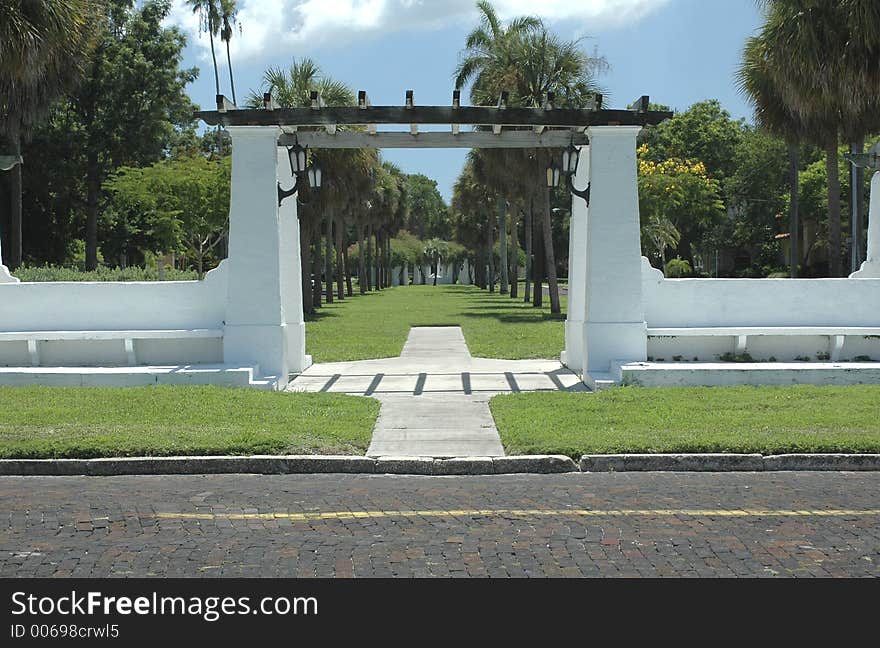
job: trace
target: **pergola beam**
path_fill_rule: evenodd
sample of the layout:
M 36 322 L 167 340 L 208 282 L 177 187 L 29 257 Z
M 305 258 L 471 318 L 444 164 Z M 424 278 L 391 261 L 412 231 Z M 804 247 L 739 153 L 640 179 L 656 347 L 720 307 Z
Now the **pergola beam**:
M 549 127 L 569 127 L 582 128 L 603 125 L 642 126 L 658 124 L 672 117 L 672 112 L 658 111 L 608 110 L 552 109 L 509 107 L 503 110 L 495 107 L 414 106 L 410 108 L 400 106 L 344 107 L 300 108 L 273 110 L 251 109 L 197 112 L 196 116 L 210 125 L 239 126 L 277 126 L 294 125 L 298 126 L 371 125 L 445 125 L 456 124 L 465 125 Z
M 297 143 L 315 149 L 346 149 L 369 148 L 382 149 L 457 148 L 564 148 L 572 144 L 585 146 L 588 142 L 586 134 L 569 130 L 554 130 L 539 134 L 532 131 L 504 131 L 497 135 L 489 131 L 452 133 L 440 132 L 423 132 L 416 135 L 405 132 L 381 132 L 374 134 L 359 132 L 338 132 L 335 136 L 319 131 L 299 131 L 295 134 L 283 134 L 279 140 L 279 146 L 292 146 Z

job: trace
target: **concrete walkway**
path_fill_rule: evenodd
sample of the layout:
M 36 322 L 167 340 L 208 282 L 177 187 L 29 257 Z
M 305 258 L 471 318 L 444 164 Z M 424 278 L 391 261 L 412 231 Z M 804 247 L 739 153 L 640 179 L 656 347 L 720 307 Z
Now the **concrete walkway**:
M 398 358 L 314 365 L 291 383 L 289 391 L 344 393 L 378 398 L 382 405 L 367 456 L 429 456 L 434 457 L 503 456 L 504 452 L 487 402 L 496 394 L 538 391 L 588 391 L 575 375 L 553 360 L 504 360 L 473 358 L 469 352 L 460 327 L 412 327 L 402 353 Z

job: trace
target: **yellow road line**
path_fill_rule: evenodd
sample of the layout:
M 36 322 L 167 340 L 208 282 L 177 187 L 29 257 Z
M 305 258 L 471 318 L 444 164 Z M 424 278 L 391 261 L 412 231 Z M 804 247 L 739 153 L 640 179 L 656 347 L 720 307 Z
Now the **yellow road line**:
M 465 517 L 674 517 L 730 517 L 739 518 L 762 517 L 865 517 L 880 516 L 880 509 L 816 509 L 812 510 L 740 509 L 475 509 L 471 510 L 434 510 L 344 511 L 293 513 L 280 512 L 258 513 L 158 513 L 155 517 L 163 519 L 198 520 L 267 520 L 280 519 L 292 521 L 341 520 L 368 518 L 442 518 Z

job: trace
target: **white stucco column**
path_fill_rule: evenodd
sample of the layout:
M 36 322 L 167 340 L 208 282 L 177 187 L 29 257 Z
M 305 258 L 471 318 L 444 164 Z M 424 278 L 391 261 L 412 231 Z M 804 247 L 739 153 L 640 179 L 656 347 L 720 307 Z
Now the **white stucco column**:
M 880 278 L 880 172 L 875 172 L 871 181 L 866 260 L 862 265 L 860 270 L 852 275 L 852 278 Z
M 586 220 L 586 265 L 584 293 L 585 305 L 585 320 L 583 328 L 583 378 L 588 385 L 598 374 L 608 374 L 614 361 L 645 361 L 647 354 L 647 337 L 642 290 L 640 228 L 637 178 L 636 138 L 641 128 L 636 126 L 601 126 L 589 128 L 589 171 L 591 191 L 589 216 Z
M 569 275 L 567 316 L 565 324 L 565 348 L 561 355 L 561 363 L 579 375 L 583 368 L 583 330 L 585 319 L 586 251 L 586 238 L 588 211 L 586 201 L 579 197 L 572 196 L 569 244 Z M 581 189 L 585 188 L 589 181 L 589 147 L 579 147 L 580 154 L 577 172 L 574 179 L 576 188 Z
M 285 305 L 291 308 L 296 289 L 282 280 L 282 272 L 294 273 L 289 259 L 282 265 L 282 251 L 291 253 L 292 223 L 287 223 L 283 237 L 277 191 L 279 156 L 277 142 L 282 130 L 278 127 L 241 126 L 228 128 L 232 141 L 232 165 L 229 238 L 229 270 L 227 304 L 224 338 L 224 361 L 231 364 L 258 365 L 261 376 L 276 376 L 281 386 L 286 386 L 290 369 Z M 293 208 L 286 204 L 285 214 L 289 218 Z
M 296 197 L 289 197 L 284 201 L 279 209 L 281 236 L 280 248 L 281 252 L 280 262 L 283 312 L 286 329 L 288 368 L 290 373 L 300 373 L 312 365 L 312 357 L 306 354 L 305 324 L 302 306 L 302 276 L 300 237 L 300 226 Z M 293 186 L 296 181 L 292 173 L 286 148 L 276 146 L 277 156 L 277 176 L 283 188 L 287 189 Z

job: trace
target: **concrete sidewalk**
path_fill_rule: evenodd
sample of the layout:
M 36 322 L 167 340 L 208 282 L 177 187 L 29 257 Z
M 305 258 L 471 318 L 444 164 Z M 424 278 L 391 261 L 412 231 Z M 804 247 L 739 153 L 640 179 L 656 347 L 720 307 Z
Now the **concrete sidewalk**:
M 562 367 L 558 361 L 542 360 L 496 360 L 471 357 L 460 327 L 412 327 L 402 353 L 398 358 L 314 365 L 290 384 L 289 391 L 346 393 L 377 398 L 383 404 L 367 456 L 427 456 L 431 457 L 504 456 L 500 439 L 488 406 L 489 399 L 496 394 L 538 391 L 588 391 L 575 374 Z

